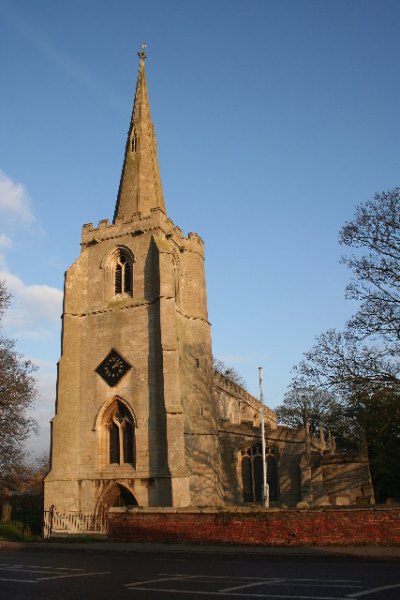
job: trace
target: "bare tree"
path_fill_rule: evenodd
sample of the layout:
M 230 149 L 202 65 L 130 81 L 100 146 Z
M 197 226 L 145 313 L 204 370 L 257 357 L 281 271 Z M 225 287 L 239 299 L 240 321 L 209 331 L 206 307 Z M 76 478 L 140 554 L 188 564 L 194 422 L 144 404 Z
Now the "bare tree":
M 285 395 L 283 404 L 277 408 L 277 415 L 280 422 L 295 428 L 303 427 L 307 418 L 309 424 L 311 433 L 318 435 L 320 431 L 320 427 L 323 426 L 326 432 L 330 432 L 336 434 L 337 427 L 343 411 L 343 407 L 334 395 L 327 391 L 321 389 L 301 387 L 293 385 Z
M 344 226 L 340 233 L 340 243 L 348 247 L 368 251 L 361 256 L 354 254 L 343 258 L 343 262 L 353 271 L 354 279 L 347 289 L 347 296 L 360 301 L 361 305 L 355 316 L 348 322 L 348 327 L 358 340 L 377 335 L 386 342 L 387 348 L 398 355 L 400 348 L 400 187 L 393 190 L 375 195 L 374 199 L 357 208 L 355 218 Z
M 35 367 L 31 362 L 23 359 L 15 349 L 15 341 L 0 335 L 0 489 L 6 484 L 10 477 L 12 478 L 23 460 L 23 443 L 29 436 L 36 426 L 35 421 L 26 414 L 36 398 L 36 381 L 33 375 Z M 0 281 L 0 319 L 9 305 L 10 297 L 5 286 L 4 282 Z
M 48 472 L 50 467 L 49 454 L 44 451 L 38 454 L 25 455 L 21 460 L 14 464 L 12 469 L 9 470 L 8 475 L 3 485 L 3 492 L 10 493 L 17 493 L 21 495 L 40 495 L 43 491 L 43 479 Z
M 247 385 L 245 381 L 238 371 L 234 367 L 229 367 L 220 359 L 213 357 L 213 369 L 228 380 L 238 385 L 244 389 L 247 389 Z
M 346 289 L 347 297 L 361 301 L 357 313 L 348 321 L 343 333 L 332 329 L 320 335 L 315 344 L 304 356 L 296 371 L 296 379 L 316 387 L 329 388 L 343 395 L 352 395 L 361 388 L 367 390 L 389 389 L 396 390 L 400 389 L 400 188 L 374 195 L 373 199 L 358 207 L 354 219 L 344 225 L 340 233 L 340 243 L 356 251 L 342 260 L 353 272 L 353 280 Z
M 356 210 L 354 219 L 345 224 L 340 233 L 340 243 L 353 251 L 342 259 L 353 273 L 353 279 L 346 289 L 346 297 L 360 301 L 358 312 L 347 322 L 343 332 L 331 329 L 319 335 L 313 347 L 304 354 L 304 358 L 295 369 L 290 391 L 278 413 L 282 421 L 288 423 L 299 417 L 294 390 L 307 389 L 329 392 L 332 396 L 319 396 L 324 401 L 313 407 L 322 422 L 331 421 L 331 431 L 336 433 L 342 446 L 349 449 L 366 443 L 370 460 L 372 477 L 377 498 L 382 500 L 389 496 L 400 496 L 400 479 L 387 468 L 398 463 L 400 432 L 399 400 L 400 396 L 400 188 L 374 195 L 373 199 L 359 206 Z M 333 405 L 328 397 L 336 398 Z

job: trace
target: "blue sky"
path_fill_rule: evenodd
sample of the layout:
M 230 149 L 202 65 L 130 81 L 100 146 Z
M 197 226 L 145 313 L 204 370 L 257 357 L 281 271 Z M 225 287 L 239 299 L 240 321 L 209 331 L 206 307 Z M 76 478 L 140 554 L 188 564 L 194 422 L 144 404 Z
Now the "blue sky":
M 64 270 L 78 257 L 82 224 L 112 217 L 117 192 L 138 67 L 137 51 L 142 40 L 147 41 L 147 74 L 152 114 L 156 129 L 162 179 L 168 214 L 185 232 L 196 231 L 205 240 L 209 314 L 213 327 L 214 354 L 243 373 L 251 393 L 258 393 L 258 366 L 264 366 L 265 400 L 271 407 L 281 403 L 292 369 L 319 333 L 331 327 L 341 327 L 357 306 L 343 297 L 350 275 L 339 262 L 338 228 L 353 216 L 355 206 L 379 191 L 399 186 L 400 8 L 399 0 L 146 0 L 68 0 L 0 0 L 0 273 L 14 294 L 14 303 L 5 323 L 5 333 L 18 339 L 18 349 L 39 365 L 40 397 L 35 409 L 42 434 L 30 442 L 31 449 L 48 446 L 48 422 L 54 411 L 55 365 L 59 357 L 60 319 Z

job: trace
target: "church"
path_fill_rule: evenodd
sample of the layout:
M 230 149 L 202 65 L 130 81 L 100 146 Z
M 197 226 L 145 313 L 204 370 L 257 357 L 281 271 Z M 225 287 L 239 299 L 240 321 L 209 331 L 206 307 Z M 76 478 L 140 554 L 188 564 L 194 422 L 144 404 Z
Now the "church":
M 297 430 L 279 426 L 275 413 L 238 385 L 213 370 L 211 328 L 208 319 L 203 239 L 193 232 L 186 236 L 167 216 L 158 162 L 155 129 L 151 118 L 145 70 L 145 53 L 139 52 L 139 72 L 113 221 L 101 220 L 97 226 L 83 225 L 80 255 L 65 274 L 61 357 L 59 362 L 55 413 L 51 425 L 51 469 L 45 480 L 45 507 L 61 514 L 105 515 L 111 507 L 126 506 L 153 507 L 224 507 L 261 503 L 263 461 L 260 422 L 263 413 L 265 423 L 265 459 L 271 507 L 372 504 L 374 500 L 367 456 L 338 454 L 331 442 L 311 436 L 306 427 Z

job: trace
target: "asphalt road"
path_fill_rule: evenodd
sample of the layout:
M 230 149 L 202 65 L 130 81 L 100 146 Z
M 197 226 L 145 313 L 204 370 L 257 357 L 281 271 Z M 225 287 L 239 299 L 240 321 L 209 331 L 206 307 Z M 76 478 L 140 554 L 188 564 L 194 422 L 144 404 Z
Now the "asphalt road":
M 98 599 L 121 600 L 159 600 L 176 598 L 182 600 L 195 599 L 214 600 L 222 597 L 241 600 L 263 599 L 314 600 L 400 600 L 400 561 L 327 556 L 305 556 L 281 553 L 277 555 L 226 555 L 223 550 L 213 554 L 192 553 L 190 549 L 183 553 L 167 551 L 113 551 L 48 548 L 40 550 L 31 547 L 18 549 L 0 549 L 0 600 L 87 600 Z

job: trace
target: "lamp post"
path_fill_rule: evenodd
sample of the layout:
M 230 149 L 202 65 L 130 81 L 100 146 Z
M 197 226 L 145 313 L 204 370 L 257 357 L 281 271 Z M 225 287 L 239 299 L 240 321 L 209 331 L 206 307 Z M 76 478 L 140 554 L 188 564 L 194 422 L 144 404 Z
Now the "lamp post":
M 262 487 L 262 505 L 269 508 L 269 487 L 267 481 L 267 471 L 266 456 L 265 433 L 264 411 L 263 396 L 263 368 L 259 366 L 259 383 L 260 393 L 261 415 L 261 427 L 262 449 L 263 480 Z

